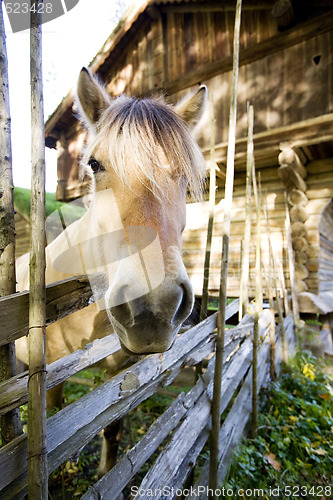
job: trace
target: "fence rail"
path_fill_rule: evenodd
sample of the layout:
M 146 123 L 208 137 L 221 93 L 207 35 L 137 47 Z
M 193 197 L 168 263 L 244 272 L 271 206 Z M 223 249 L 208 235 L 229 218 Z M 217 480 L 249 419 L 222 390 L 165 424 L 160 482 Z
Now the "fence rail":
M 99 298 L 92 292 L 88 276 L 78 276 L 61 281 L 46 286 L 46 326 L 70 314 L 87 306 Z M 24 291 L 0 298 L 0 316 L 2 319 L 2 327 L 0 331 L 0 346 L 16 340 L 26 335 L 28 331 L 29 323 L 29 291 Z

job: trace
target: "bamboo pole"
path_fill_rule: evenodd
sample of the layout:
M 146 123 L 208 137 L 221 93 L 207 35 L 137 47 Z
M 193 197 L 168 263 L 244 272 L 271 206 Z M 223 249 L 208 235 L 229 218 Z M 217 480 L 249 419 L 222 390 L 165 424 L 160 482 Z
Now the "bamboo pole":
M 208 291 L 210 268 L 211 250 L 213 229 L 216 191 L 216 172 L 215 149 L 215 122 L 213 96 L 210 93 L 210 103 L 211 125 L 211 134 L 210 157 L 210 175 L 209 198 L 209 215 L 206 246 L 204 266 L 204 276 L 203 283 L 202 300 L 200 312 L 200 321 L 204 320 L 207 316 L 208 302 Z
M 258 383 L 257 379 L 258 369 L 258 362 L 257 358 L 258 354 L 259 330 L 259 320 L 260 312 L 262 309 L 262 293 L 261 270 L 261 192 L 261 186 L 260 173 L 258 179 L 259 191 L 255 187 L 256 199 L 256 215 L 257 219 L 256 224 L 256 258 L 255 262 L 256 276 L 255 283 L 256 281 L 255 312 L 254 320 L 253 343 L 252 377 L 252 413 L 251 432 L 253 440 L 257 436 L 258 418 Z M 253 164 L 253 179 L 254 187 L 256 184 L 254 161 Z
M 275 320 L 274 296 L 272 285 L 272 270 L 270 265 L 268 273 L 265 271 L 267 282 L 268 295 L 270 307 L 271 316 L 270 335 L 270 377 L 273 382 L 276 378 L 275 365 L 275 339 L 276 335 Z
M 263 204 L 261 200 L 262 197 L 261 192 L 261 188 L 260 173 L 258 177 L 259 181 L 258 183 L 259 185 L 259 190 L 258 187 L 255 172 L 255 165 L 253 160 L 252 165 L 252 178 L 254 197 L 256 210 L 257 222 L 257 232 L 260 231 L 260 227 L 258 227 L 258 222 L 260 222 L 260 214 L 261 208 L 260 208 Z M 260 280 L 256 284 L 256 288 L 258 285 L 258 289 L 256 289 L 256 295 L 258 298 L 258 303 L 259 311 L 262 311 L 263 301 L 262 281 Z M 256 255 L 257 257 L 257 252 L 261 253 L 261 247 L 256 245 Z M 257 258 L 256 261 L 257 264 Z M 259 213 L 258 211 L 259 208 Z M 260 257 L 259 260 L 260 262 Z
M 282 293 L 283 295 L 284 306 L 285 316 L 289 315 L 290 309 L 289 311 L 288 294 L 286 287 L 282 261 L 280 260 L 278 268 L 279 278 L 281 286 Z
M 248 106 L 248 129 L 247 152 L 246 177 L 246 203 L 245 226 L 244 236 L 241 253 L 242 254 L 241 263 L 240 295 L 239 321 L 241 320 L 244 314 L 246 314 L 248 306 L 249 267 L 250 240 L 251 238 L 251 181 L 254 157 L 253 134 L 253 125 L 254 117 L 253 106 Z
M 29 371 L 28 394 L 28 490 L 29 498 L 47 499 L 48 494 L 47 454 L 46 435 L 46 344 L 45 333 L 46 329 L 45 298 L 45 167 L 43 99 L 42 68 L 42 38 L 41 25 L 42 19 L 39 6 L 42 5 L 42 0 L 33 0 L 31 11 L 31 24 L 30 33 L 31 55 L 31 158 L 32 165 L 31 178 L 31 218 L 30 267 L 29 320 Z
M 289 210 L 287 200 L 287 195 L 285 194 L 286 217 L 285 222 L 285 226 L 287 238 L 288 257 L 289 263 L 290 282 L 292 299 L 292 306 L 294 325 L 298 325 L 300 320 L 299 307 L 296 291 L 296 281 L 295 270 L 294 253 L 292 245 L 291 227 L 290 220 Z
M 11 137 L 11 125 L 9 97 L 8 66 L 6 40 L 3 15 L 2 3 L 1 1 L 0 12 L 0 86 L 1 90 L 0 95 L 0 184 L 1 188 L 0 197 L 0 296 L 16 293 L 15 258 L 15 233 L 13 187 L 12 164 Z M 19 410 L 15 409 L 0 418 L 1 437 L 4 445 L 22 433 Z M 13 342 L 0 347 L 0 381 L 6 380 L 16 375 L 15 345 Z
M 269 247 L 269 262 L 272 273 L 273 279 L 273 284 L 276 296 L 276 301 L 278 312 L 278 316 L 281 329 L 282 342 L 283 360 L 287 365 L 288 361 L 288 351 L 287 344 L 286 335 L 283 318 L 281 305 L 278 291 L 276 275 L 276 269 L 275 262 L 270 233 L 270 227 L 267 209 L 266 208 L 267 202 L 263 207 L 264 212 L 266 220 L 267 231 L 267 235 Z
M 215 499 L 218 482 L 220 419 L 221 393 L 224 347 L 225 325 L 225 317 L 227 294 L 227 287 L 231 214 L 233 193 L 234 175 L 235 142 L 236 134 L 237 98 L 238 71 L 239 69 L 239 46 L 241 11 L 242 0 L 237 0 L 235 18 L 233 56 L 233 65 L 230 108 L 227 165 L 225 188 L 225 202 L 222 235 L 222 252 L 220 282 L 219 297 L 219 307 L 217 323 L 216 358 L 215 362 L 214 383 L 212 406 L 212 421 L 210 455 L 210 465 L 209 478 L 210 498 Z

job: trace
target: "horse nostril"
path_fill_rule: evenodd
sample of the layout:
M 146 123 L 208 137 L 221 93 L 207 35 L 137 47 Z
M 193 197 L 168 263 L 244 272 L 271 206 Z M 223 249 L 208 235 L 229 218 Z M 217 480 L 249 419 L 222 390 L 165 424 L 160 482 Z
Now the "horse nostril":
M 176 324 L 178 325 L 184 322 L 188 317 L 191 313 L 193 308 L 194 302 L 194 297 L 193 290 L 189 282 L 185 282 L 180 284 L 180 288 L 182 292 L 182 297 L 179 305 L 173 317 L 172 324 Z

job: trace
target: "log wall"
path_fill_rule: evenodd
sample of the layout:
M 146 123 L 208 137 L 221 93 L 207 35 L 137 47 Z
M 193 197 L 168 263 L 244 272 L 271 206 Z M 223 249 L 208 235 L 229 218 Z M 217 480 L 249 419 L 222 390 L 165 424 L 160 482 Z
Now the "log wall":
M 184 12 L 177 8 L 162 8 L 161 13 L 153 22 L 141 29 L 136 38 L 126 47 L 126 51 L 112 66 L 112 70 L 108 76 L 108 89 L 112 95 L 118 95 L 125 92 L 131 95 L 141 95 L 155 89 L 159 91 L 172 83 L 174 85 L 194 70 L 205 69 L 209 65 L 232 55 L 232 47 L 234 20 L 234 12 L 218 12 L 214 10 L 197 12 Z M 240 39 L 240 51 L 249 48 L 277 34 L 277 27 L 270 13 L 270 9 L 262 10 L 257 10 L 244 11 Z
M 279 176 L 279 165 L 260 169 L 263 194 L 267 201 L 272 241 L 276 260 L 283 263 L 287 287 L 290 287 L 286 236 L 284 228 L 285 214 L 285 193 L 288 193 L 288 199 L 292 201 L 291 209 L 293 242 L 296 260 L 296 273 L 298 288 L 297 292 L 306 291 L 317 294 L 322 286 L 329 287 L 331 282 L 331 268 L 326 269 L 327 265 L 322 249 L 325 229 L 326 239 L 329 232 L 327 224 L 331 223 L 329 208 L 326 217 L 327 222 L 320 239 L 319 227 L 322 219 L 322 212 L 333 196 L 333 165 L 330 159 L 310 162 L 306 167 L 307 173 L 305 191 L 301 193 L 286 189 Z M 189 204 L 187 208 L 187 226 L 183 236 L 184 261 L 197 295 L 201 295 L 203 279 L 203 267 L 206 239 L 206 232 L 208 217 L 208 201 L 197 204 Z M 240 265 L 241 259 L 240 250 L 244 232 L 245 208 L 245 172 L 236 172 L 231 228 L 228 285 L 228 296 L 235 297 L 239 296 Z M 221 237 L 221 229 L 223 217 L 223 204 L 224 188 L 219 181 L 215 218 L 212 249 L 211 271 L 209 290 L 212 295 L 218 295 L 219 285 L 219 274 L 222 244 Z M 255 249 L 253 243 L 250 249 L 250 270 L 249 297 L 255 297 Z M 263 261 L 267 269 L 269 261 L 268 244 L 266 234 L 266 224 L 263 214 L 261 220 Z M 252 241 L 255 241 L 255 214 L 253 210 L 252 221 Z

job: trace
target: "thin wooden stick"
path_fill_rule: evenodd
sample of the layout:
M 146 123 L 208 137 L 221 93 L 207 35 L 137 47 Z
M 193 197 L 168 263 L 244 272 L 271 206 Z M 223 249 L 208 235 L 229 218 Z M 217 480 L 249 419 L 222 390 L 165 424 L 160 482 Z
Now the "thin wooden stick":
M 233 193 L 234 175 L 235 142 L 236 132 L 237 100 L 238 69 L 239 71 L 239 43 L 242 0 L 237 0 L 235 16 L 233 57 L 233 67 L 230 108 L 228 152 L 227 159 L 227 168 L 225 188 L 225 201 L 222 240 L 222 253 L 219 298 L 219 307 L 217 323 L 216 358 L 215 362 L 214 385 L 212 407 L 212 422 L 210 456 L 210 465 L 209 478 L 210 498 L 216 499 L 216 491 L 218 483 L 218 475 L 220 420 L 221 393 L 224 347 L 225 325 L 225 317 L 227 294 L 227 287 L 231 214 Z
M 272 273 L 271 266 L 269 266 L 268 274 L 265 269 L 265 273 L 267 282 L 268 295 L 270 307 L 271 314 L 270 337 L 270 376 L 271 380 L 275 380 L 276 376 L 275 369 L 275 338 L 276 334 L 275 321 L 274 295 L 272 285 Z
M 15 233 L 12 164 L 11 137 L 11 124 L 9 100 L 8 65 L 7 56 L 6 39 L 3 16 L 2 3 L 1 1 L 0 12 L 0 86 L 1 90 L 0 95 L 0 183 L 1 187 L 0 198 L 0 296 L 16 293 L 15 262 Z M 4 445 L 22 433 L 19 410 L 15 409 L 0 418 L 1 437 Z M 0 381 L 6 380 L 16 375 L 15 344 L 12 342 L 8 344 L 0 347 Z
M 211 250 L 213 229 L 216 191 L 216 173 L 215 150 L 215 121 L 213 97 L 211 93 L 210 96 L 211 129 L 210 163 L 210 175 L 209 198 L 209 215 L 206 246 L 204 266 L 204 275 L 202 295 L 202 300 L 200 312 L 200 321 L 206 318 L 208 305 L 208 291 L 210 268 Z
M 286 217 L 285 222 L 285 226 L 287 238 L 288 257 L 289 263 L 290 282 L 292 299 L 292 307 L 294 324 L 296 325 L 299 324 L 300 315 L 299 314 L 299 306 L 296 291 L 295 263 L 294 260 L 294 253 L 292 245 L 291 228 L 289 211 L 286 193 L 285 195 Z
M 284 304 L 285 315 L 287 316 L 289 314 L 290 310 L 289 311 L 288 297 L 288 293 L 286 287 L 283 269 L 283 264 L 281 259 L 279 262 L 278 270 L 280 283 L 281 283 L 281 288 L 283 296 Z
M 43 98 L 42 69 L 42 43 L 41 24 L 42 20 L 41 11 L 42 0 L 33 0 L 31 11 L 30 43 L 31 47 L 31 148 L 32 173 L 31 186 L 31 230 L 30 253 L 29 336 L 29 371 L 28 394 L 28 490 L 29 498 L 48 499 L 48 494 L 47 452 L 46 431 L 46 344 L 45 333 L 46 329 L 45 288 L 45 168 Z
M 281 305 L 278 291 L 276 275 L 276 269 L 273 249 L 272 246 L 270 231 L 270 226 L 269 222 L 268 213 L 265 205 L 263 205 L 263 208 L 266 220 L 267 231 L 267 235 L 269 247 L 269 261 L 272 272 L 273 278 L 273 283 L 276 296 L 276 300 L 278 312 L 278 316 L 281 329 L 282 343 L 283 356 L 283 360 L 287 365 L 288 361 L 288 352 L 286 336 L 285 328 L 283 318 Z
M 262 309 L 262 300 L 261 263 L 261 188 L 260 173 L 259 175 L 258 182 L 260 195 L 258 195 L 257 189 L 255 189 L 256 195 L 256 212 L 257 220 L 256 224 L 257 228 L 256 233 L 256 262 L 255 266 L 256 272 L 256 281 L 255 311 L 254 324 L 253 339 L 252 386 L 252 415 L 251 432 L 253 440 L 257 436 L 258 418 L 258 383 L 257 379 L 258 369 L 258 362 L 257 358 L 258 354 L 259 330 L 259 320 L 260 312 Z M 254 185 L 256 184 L 255 177 L 254 162 L 253 164 L 253 179 Z
M 256 209 L 257 217 L 257 232 L 260 231 L 260 226 L 258 229 L 258 219 L 260 222 L 260 213 L 261 207 L 263 205 L 262 200 L 261 189 L 260 172 L 258 175 L 259 183 L 259 190 L 258 187 L 255 172 L 255 165 L 253 160 L 252 165 L 252 178 L 254 197 Z M 258 292 L 258 304 L 260 312 L 262 310 L 263 300 L 262 281 L 260 279 L 256 286 L 258 285 L 258 290 L 256 290 L 256 296 Z M 256 246 L 256 254 L 258 250 L 261 254 L 261 248 Z M 258 207 L 260 208 L 259 213 L 258 212 Z
M 251 228 L 251 182 L 253 167 L 254 156 L 253 135 L 253 123 L 254 117 L 253 106 L 248 106 L 248 130 L 247 153 L 246 178 L 246 205 L 245 226 L 244 237 L 242 247 L 240 291 L 239 321 L 241 320 L 244 314 L 246 314 L 248 306 L 248 296 L 249 274 L 249 256 L 250 250 Z

